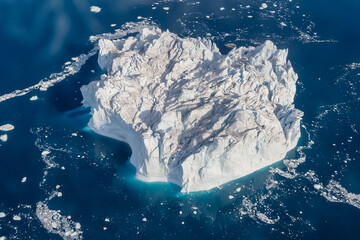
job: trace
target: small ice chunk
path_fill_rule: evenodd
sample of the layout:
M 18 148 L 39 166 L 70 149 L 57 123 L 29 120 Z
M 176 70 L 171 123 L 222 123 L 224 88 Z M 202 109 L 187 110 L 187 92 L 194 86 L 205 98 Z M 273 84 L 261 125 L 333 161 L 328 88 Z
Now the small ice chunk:
M 163 7 L 163 10 L 167 11 L 171 8 L 168 7 Z
M 4 134 L 0 136 L 0 140 L 4 142 L 6 142 L 8 139 L 8 135 L 6 134 Z
M 105 218 L 105 222 L 110 222 L 110 219 L 109 218 Z
M 253 16 L 251 15 L 246 16 L 249 18 L 253 18 Z
M 43 156 L 45 156 L 51 153 L 50 152 L 49 150 L 44 150 L 41 154 Z
M 283 22 L 282 22 L 279 24 L 283 27 L 286 27 L 288 25 L 286 24 Z
M 319 184 L 314 184 L 314 188 L 318 190 L 322 188 L 323 187 Z
M 30 101 L 34 101 L 38 100 L 38 96 L 34 95 L 36 96 L 32 96 L 30 99 Z
M 148 219 L 144 217 L 142 220 L 144 222 L 148 221 L 146 220 Z
M 62 197 L 62 192 L 58 192 L 57 195 L 58 197 Z
M 56 189 L 59 189 L 60 187 L 60 185 L 56 185 Z
M 78 136 L 77 133 L 73 133 L 70 135 L 74 136 Z
M 227 197 L 230 199 L 234 199 L 234 196 L 230 195 Z
M 4 212 L 0 212 L 0 218 L 4 218 L 6 215 Z
M 181 216 L 183 212 L 181 211 L 179 211 L 179 213 Z
M 91 6 L 90 9 L 91 12 L 95 13 L 99 13 L 101 10 L 101 8 L 97 6 Z
M 239 187 L 234 191 L 239 192 L 241 191 L 241 188 Z
M 21 217 L 17 215 L 14 215 L 13 218 L 14 221 L 20 221 L 21 219 Z
M 57 228 L 57 223 L 56 222 L 52 222 L 51 226 L 54 228 Z
M 6 240 L 6 239 L 3 235 L 2 237 L 1 235 L 0 240 Z
M 76 223 L 75 227 L 76 229 L 80 229 L 81 228 L 81 224 L 80 223 Z
M 262 3 L 260 9 L 262 10 L 267 8 L 268 7 L 266 3 Z
M 0 131 L 10 131 L 14 129 L 14 126 L 10 124 L 6 124 L 1 126 L 0 127 Z
M 109 26 L 113 27 L 116 27 L 116 24 L 112 24 Z
M 225 43 L 224 46 L 228 48 L 236 48 L 236 45 L 233 43 Z
M 21 181 L 23 183 L 25 183 L 27 181 L 27 177 L 23 177 Z
M 221 7 L 220 10 L 221 11 L 225 10 L 225 8 L 223 7 Z

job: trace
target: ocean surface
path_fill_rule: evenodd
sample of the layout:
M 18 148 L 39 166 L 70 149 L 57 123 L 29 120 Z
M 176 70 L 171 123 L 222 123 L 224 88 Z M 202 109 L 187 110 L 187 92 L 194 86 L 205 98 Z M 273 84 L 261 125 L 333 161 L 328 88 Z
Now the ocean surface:
M 127 144 L 98 135 L 88 129 L 89 109 L 82 107 L 81 86 L 99 78 L 102 72 L 97 63 L 96 55 L 89 58 L 79 71 L 44 91 L 36 89 L 23 96 L 17 93 L 0 102 L 0 125 L 11 124 L 15 126 L 14 130 L 0 133 L 8 136 L 7 142 L 0 141 L 0 239 L 246 239 L 360 239 L 360 33 L 360 0 L 337 1 L 333 0 L 223 0 L 201 1 L 89 0 L 1 0 L 0 5 L 0 77 L 1 81 L 0 96 L 35 85 L 39 82 L 57 78 L 52 73 L 65 73 L 64 64 L 73 58 L 89 52 L 94 46 L 89 40 L 90 36 L 114 31 L 126 22 L 140 21 L 145 18 L 166 29 L 183 37 L 205 37 L 213 40 L 224 55 L 231 50 L 223 44 L 234 43 L 238 46 L 257 46 L 269 38 L 279 47 L 289 49 L 289 59 L 299 77 L 295 102 L 296 107 L 304 112 L 302 124 L 302 135 L 297 148 L 290 152 L 286 159 L 266 168 L 207 192 L 182 194 L 178 186 L 166 183 L 144 183 L 134 178 L 135 168 L 128 162 L 132 151 Z M 99 13 L 89 11 L 92 5 L 102 8 Z M 36 101 L 29 100 L 37 95 Z

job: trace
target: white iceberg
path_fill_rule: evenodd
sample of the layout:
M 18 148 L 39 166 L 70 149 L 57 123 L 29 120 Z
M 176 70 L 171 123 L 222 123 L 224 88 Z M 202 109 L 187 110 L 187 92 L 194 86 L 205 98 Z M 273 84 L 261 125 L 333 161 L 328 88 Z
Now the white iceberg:
M 5 124 L 0 126 L 0 131 L 12 131 L 15 127 L 13 125 L 9 124 Z
M 6 142 L 8 139 L 8 135 L 6 134 L 2 134 L 4 135 L 0 135 L 0 139 L 2 142 Z
M 102 76 L 100 81 L 95 81 L 81 88 L 84 99 L 83 104 L 91 108 L 92 117 L 88 125 L 96 133 L 127 142 L 132 150 L 131 162 L 137 169 L 136 178 L 146 181 L 158 181 L 171 182 L 181 186 L 183 192 L 207 190 L 249 174 L 283 159 L 288 151 L 295 147 L 300 136 L 300 121 L 303 113 L 293 107 L 293 103 L 296 90 L 297 76 L 287 58 L 287 50 L 278 50 L 272 42 L 268 41 L 257 47 L 246 47 L 234 48 L 226 55 L 222 55 L 214 43 L 205 38 L 181 38 L 167 30 L 163 32 L 155 26 L 145 26 L 135 35 L 116 38 L 104 35 L 97 38 L 99 49 L 98 63 L 107 73 Z
M 94 13 L 99 13 L 101 10 L 101 8 L 97 6 L 90 6 L 90 11 Z

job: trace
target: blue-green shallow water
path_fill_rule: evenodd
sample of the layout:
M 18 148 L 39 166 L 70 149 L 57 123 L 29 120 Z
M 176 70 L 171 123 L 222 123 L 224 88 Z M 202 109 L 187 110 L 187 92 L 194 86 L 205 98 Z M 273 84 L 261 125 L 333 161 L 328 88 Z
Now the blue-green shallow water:
M 0 94 L 30 86 L 52 73 L 61 71 L 62 64 L 73 57 L 90 50 L 93 46 L 87 42 L 90 35 L 113 31 L 109 24 L 119 24 L 136 20 L 138 16 L 150 17 L 164 29 L 168 29 L 182 36 L 204 36 L 210 32 L 222 52 L 230 51 L 223 44 L 231 41 L 239 45 L 255 45 L 267 39 L 273 40 L 279 47 L 289 49 L 289 59 L 299 76 L 295 106 L 304 112 L 302 135 L 298 146 L 308 146 L 309 138 L 315 142 L 311 148 L 303 150 L 307 160 L 296 169 L 298 175 L 293 178 L 286 178 L 269 169 L 288 170 L 282 162 L 207 192 L 192 194 L 181 194 L 177 186 L 164 183 L 142 183 L 134 178 L 135 170 L 128 161 L 131 151 L 127 145 L 95 134 L 85 128 L 90 116 L 87 109 L 81 108 L 81 86 L 99 78 L 101 72 L 94 57 L 89 60 L 80 72 L 45 92 L 36 92 L 0 103 L 0 125 L 11 122 L 16 129 L 8 134 L 9 138 L 0 148 L 0 212 L 6 213 L 6 217 L 0 219 L 0 235 L 10 239 L 62 239 L 58 235 L 47 232 L 35 214 L 37 202 L 45 200 L 58 184 L 63 195 L 47 202 L 50 209 L 61 210 L 61 214 L 81 224 L 84 239 L 359 239 L 360 210 L 351 204 L 331 202 L 323 197 L 306 177 L 310 169 L 315 172 L 321 184 L 325 186 L 332 180 L 339 182 L 349 193 L 360 194 L 359 131 L 359 94 L 360 66 L 353 63 L 360 63 L 360 20 L 358 16 L 360 1 L 332 1 L 328 0 L 304 1 L 267 1 L 268 9 L 258 10 L 263 1 L 208 1 L 160 2 L 152 5 L 150 1 L 66 1 L 48 0 L 44 1 L 0 1 L 1 86 Z M 49 156 L 59 166 L 47 169 L 40 153 L 51 148 Z M 99 14 L 90 13 L 89 5 L 98 5 L 103 9 Z M 300 158 L 296 150 L 288 154 L 288 158 Z M 262 213 L 274 222 L 267 223 L 261 220 Z M 28 100 L 34 94 L 40 99 L 34 102 Z M 14 214 L 22 217 L 20 221 L 13 221 Z M 21 183 L 22 177 L 27 177 L 27 182 Z M 166 6 L 170 7 L 169 11 L 162 10 Z M 277 187 L 269 187 L 274 181 Z M 288 26 L 281 27 L 281 21 Z

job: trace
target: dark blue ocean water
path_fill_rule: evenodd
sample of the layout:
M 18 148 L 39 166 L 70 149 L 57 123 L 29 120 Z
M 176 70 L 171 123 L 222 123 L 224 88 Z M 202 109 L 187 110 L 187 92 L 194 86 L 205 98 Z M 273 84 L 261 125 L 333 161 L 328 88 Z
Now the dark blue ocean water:
M 360 1 L 311 0 L 275 1 L 240 0 L 224 1 L 155 1 L 105 0 L 99 1 L 77 0 L 5 0 L 0 2 L 1 89 L 0 95 L 31 86 L 53 73 L 62 71 L 62 65 L 73 57 L 89 51 L 93 46 L 88 40 L 91 35 L 114 31 L 110 24 L 120 25 L 143 17 L 150 18 L 163 29 L 167 29 L 182 36 L 210 37 L 225 55 L 229 51 L 223 43 L 233 42 L 238 46 L 256 45 L 268 39 L 274 41 L 280 48 L 289 48 L 289 59 L 299 76 L 295 105 L 304 112 L 302 135 L 298 148 L 288 154 L 288 159 L 306 159 L 294 170 L 282 162 L 207 192 L 192 194 L 181 194 L 177 186 L 164 183 L 142 183 L 134 178 L 135 170 L 128 161 L 132 151 L 127 145 L 98 135 L 85 128 L 90 117 L 88 109 L 82 109 L 80 87 L 99 78 L 102 72 L 97 65 L 96 56 L 89 59 L 79 72 L 44 92 L 38 91 L 0 103 L 0 125 L 10 123 L 16 128 L 8 134 L 8 141 L 0 144 L 0 211 L 7 215 L 0 219 L 0 238 L 7 239 L 63 239 L 57 233 L 48 233 L 36 215 L 37 202 L 45 202 L 51 210 L 60 210 L 61 216 L 71 216 L 71 221 L 81 224 L 82 239 L 359 239 L 360 213 L 360 104 Z M 92 4 L 102 8 L 100 13 L 91 13 L 89 9 Z M 63 194 L 49 200 L 49 196 L 56 190 Z M 38 101 L 28 101 L 34 95 L 38 96 Z M 21 216 L 21 221 L 13 220 L 14 215 Z M 268 4 L 266 9 L 259 9 L 262 3 Z M 46 150 L 51 152 L 44 157 L 40 154 Z M 342 187 L 332 188 L 334 181 Z M 313 185 L 323 185 L 319 191 Z M 28 177 L 22 184 L 23 177 Z

